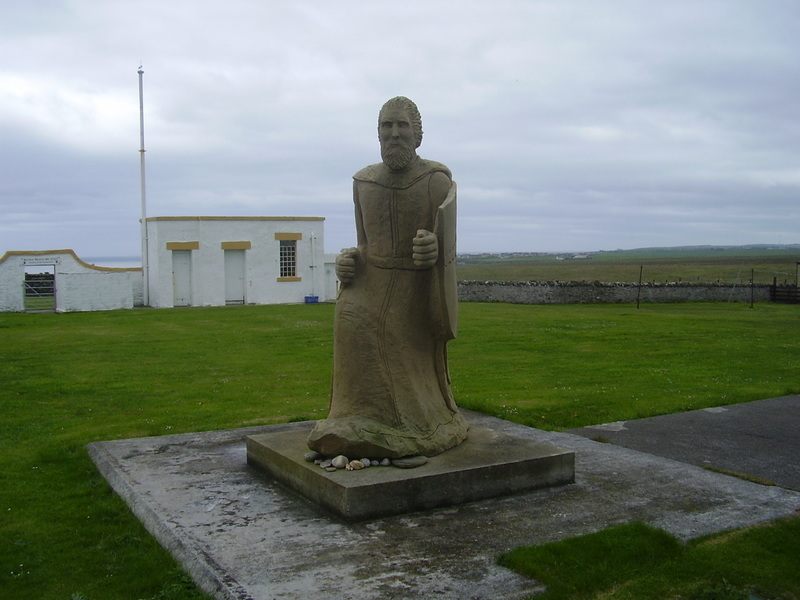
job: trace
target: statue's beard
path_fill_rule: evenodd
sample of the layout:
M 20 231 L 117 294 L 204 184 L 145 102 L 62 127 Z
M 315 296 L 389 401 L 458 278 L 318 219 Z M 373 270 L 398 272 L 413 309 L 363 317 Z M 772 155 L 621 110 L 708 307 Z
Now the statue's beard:
M 406 169 L 411 163 L 416 155 L 414 150 L 402 144 L 389 144 L 381 146 L 381 154 L 383 162 L 393 171 L 401 171 Z

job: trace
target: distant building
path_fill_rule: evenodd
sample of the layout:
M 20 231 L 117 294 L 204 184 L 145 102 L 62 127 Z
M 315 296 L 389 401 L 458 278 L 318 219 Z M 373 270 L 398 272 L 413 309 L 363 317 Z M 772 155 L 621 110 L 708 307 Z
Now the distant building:
M 336 294 L 336 282 L 332 264 L 326 265 L 324 250 L 324 217 L 154 217 L 147 219 L 148 290 L 149 305 L 155 307 L 190 306 L 217 306 L 237 304 L 278 304 L 333 299 Z
M 556 260 L 560 261 L 565 260 L 578 260 L 591 259 L 593 255 L 589 254 L 573 254 L 569 255 L 560 255 L 556 256 Z
M 142 268 L 110 268 L 91 265 L 78 258 L 72 250 L 8 251 L 0 259 L 0 312 L 35 310 L 53 310 L 60 312 L 120 309 L 143 305 L 157 307 L 300 303 L 335 300 L 337 289 L 333 255 L 324 255 L 324 217 L 215 217 L 195 216 L 191 217 L 153 217 L 147 219 L 147 264 Z M 44 271 L 40 273 L 25 273 L 32 270 Z

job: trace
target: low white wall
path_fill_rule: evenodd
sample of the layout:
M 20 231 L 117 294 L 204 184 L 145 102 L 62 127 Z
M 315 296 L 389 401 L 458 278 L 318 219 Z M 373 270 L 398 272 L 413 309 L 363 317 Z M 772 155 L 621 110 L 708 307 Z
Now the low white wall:
M 56 312 L 90 311 L 124 309 L 129 309 L 134 307 L 131 280 L 127 273 L 100 272 L 98 273 L 62 273 L 57 275 L 56 300 Z
M 0 263 L 0 312 L 20 312 L 24 311 L 24 267 L 10 262 Z
M 25 310 L 24 282 L 26 266 L 52 267 L 55 275 L 56 301 L 56 312 L 64 312 L 124 309 L 133 307 L 138 293 L 139 304 L 142 297 L 142 270 L 135 268 L 120 269 L 94 266 L 82 260 L 70 249 L 38 251 L 8 251 L 0 259 L 0 312 L 21 312 Z

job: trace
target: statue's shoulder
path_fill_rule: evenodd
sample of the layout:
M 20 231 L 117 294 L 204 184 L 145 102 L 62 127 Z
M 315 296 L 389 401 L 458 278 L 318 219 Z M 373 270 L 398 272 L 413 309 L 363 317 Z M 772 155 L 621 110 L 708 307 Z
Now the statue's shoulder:
M 363 168 L 356 173 L 352 178 L 358 181 L 377 182 L 386 177 L 388 170 L 383 163 L 377 163 Z
M 439 172 L 444 173 L 448 179 L 452 180 L 452 174 L 449 168 L 445 165 L 439 162 L 425 159 L 420 159 L 420 163 L 422 163 L 426 174 L 428 173 Z
M 387 187 L 404 188 L 409 186 L 427 176 L 431 176 L 441 172 L 448 180 L 452 180 L 452 175 L 448 167 L 436 161 L 419 158 L 410 170 L 402 173 L 392 173 L 383 162 L 367 166 L 356 173 L 353 177 L 356 181 L 374 183 Z

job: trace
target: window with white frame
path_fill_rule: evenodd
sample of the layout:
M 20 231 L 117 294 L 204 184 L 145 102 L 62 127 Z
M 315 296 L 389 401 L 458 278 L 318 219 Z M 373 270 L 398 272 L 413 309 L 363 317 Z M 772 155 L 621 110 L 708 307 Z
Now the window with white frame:
M 298 274 L 298 267 L 297 263 L 298 257 L 298 241 L 302 240 L 302 233 L 279 232 L 275 234 L 275 240 L 279 242 L 279 272 L 278 281 L 302 281 Z
M 296 277 L 297 267 L 297 240 L 280 240 L 279 268 L 280 278 L 289 277 Z

